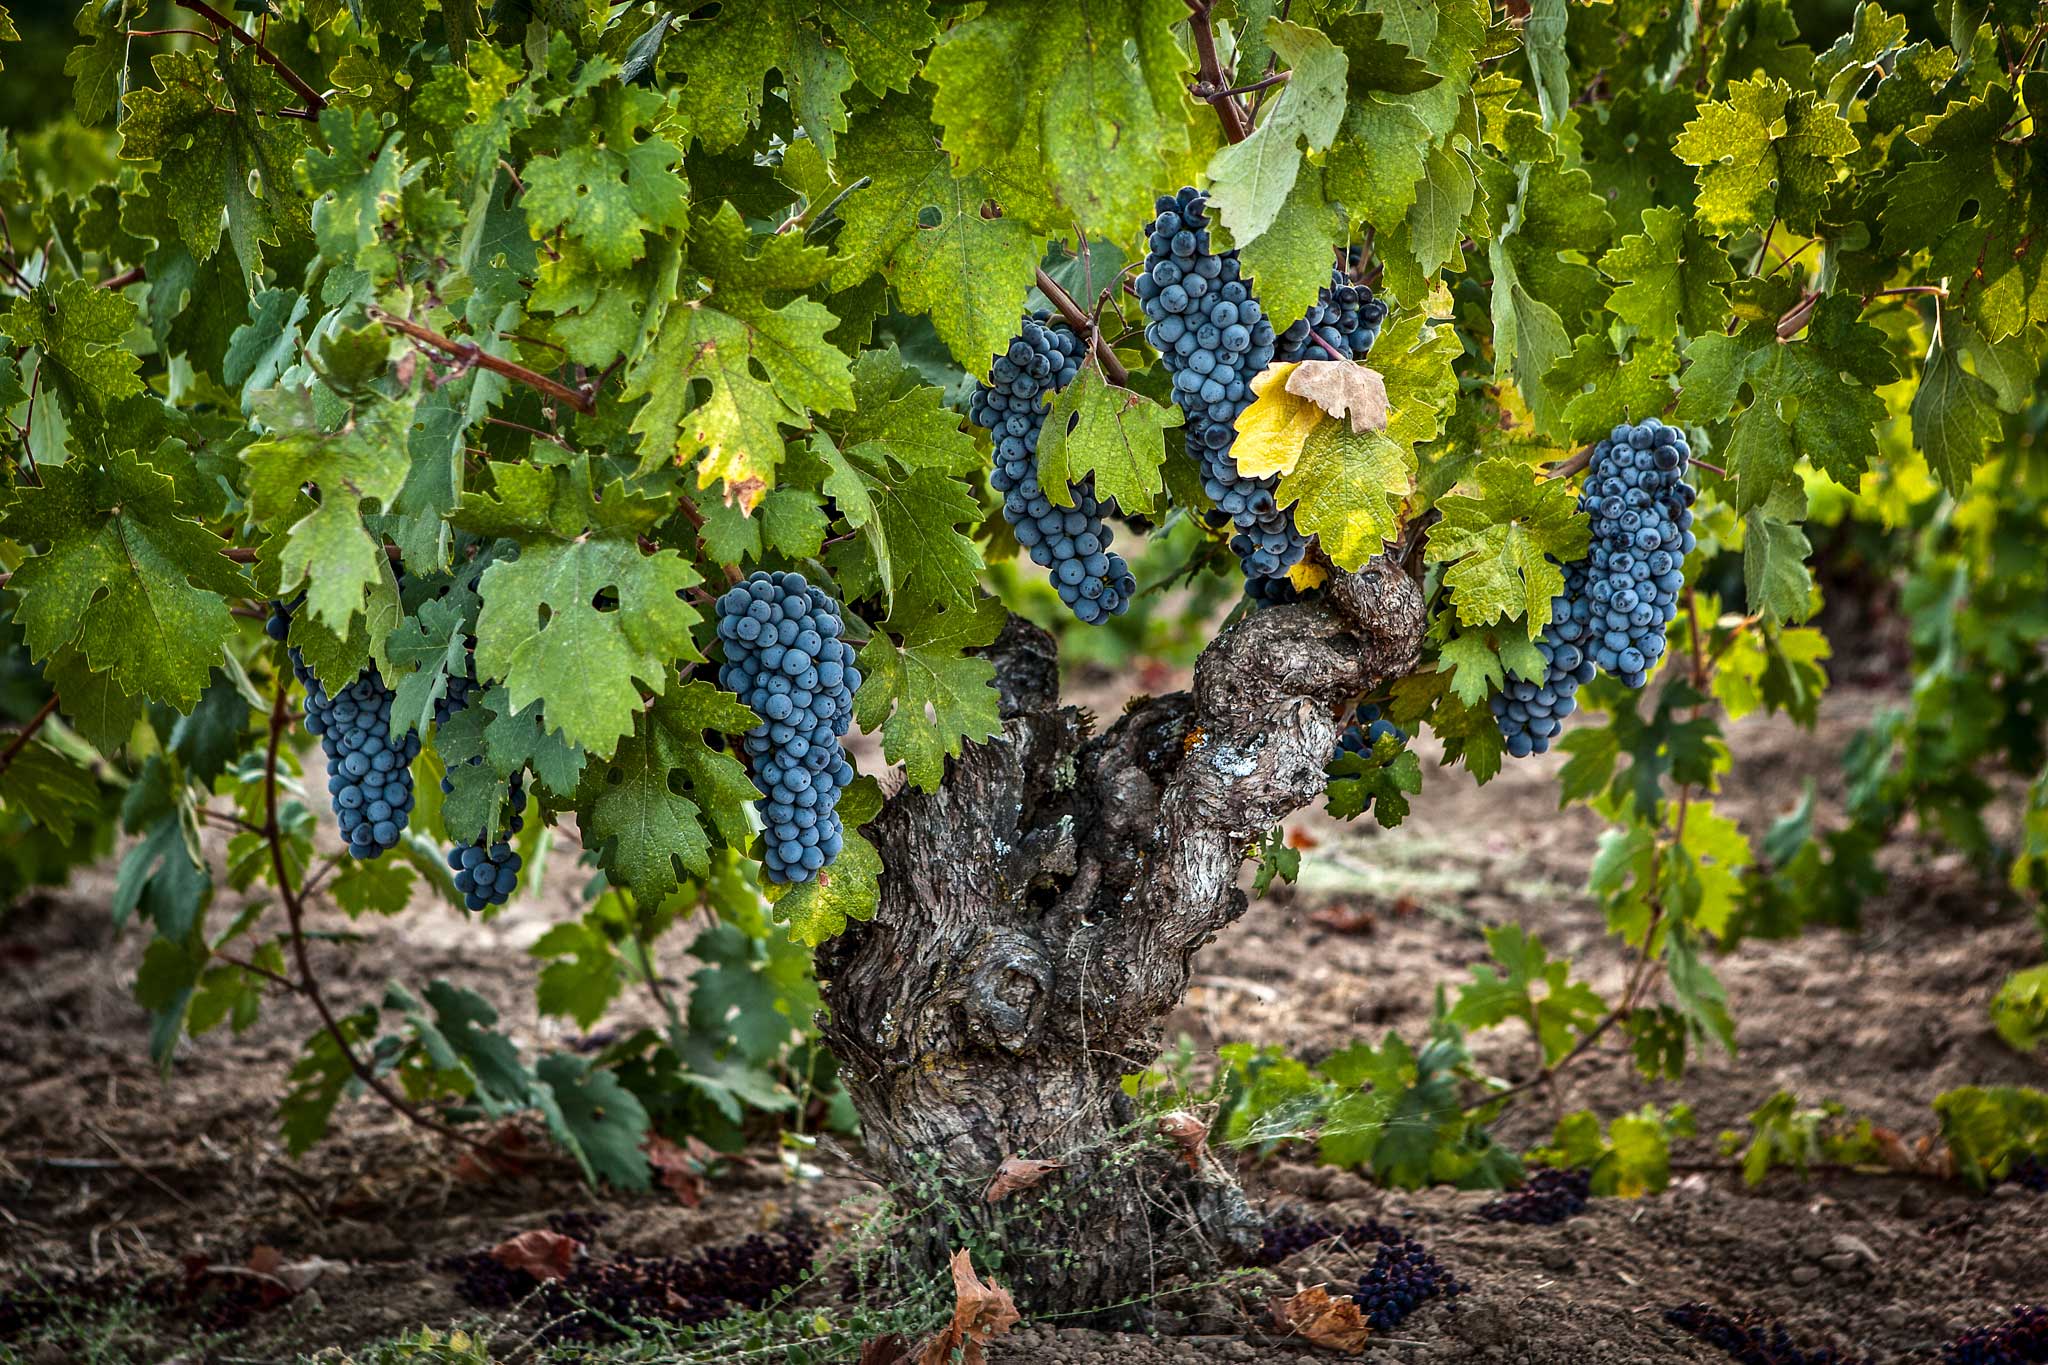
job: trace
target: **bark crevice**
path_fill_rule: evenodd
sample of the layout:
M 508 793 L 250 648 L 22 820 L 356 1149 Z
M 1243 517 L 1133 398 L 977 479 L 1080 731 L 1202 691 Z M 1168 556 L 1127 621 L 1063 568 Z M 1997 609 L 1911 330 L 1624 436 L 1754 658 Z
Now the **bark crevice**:
M 1377 559 L 1361 573 L 1335 575 L 1319 603 L 1270 608 L 1240 620 L 1204 648 L 1190 691 L 1135 700 L 1099 734 L 1082 710 L 1059 703 L 1056 649 L 1049 635 L 1014 617 L 991 648 L 1005 731 L 954 760 L 939 792 L 902 791 L 866 831 L 884 859 L 881 907 L 820 952 L 830 1041 L 863 1126 L 870 1161 L 893 1182 L 925 1190 L 946 1208 L 910 1255 L 941 1258 L 966 1226 L 998 1242 L 1021 1303 L 1042 1310 L 1077 1311 L 1131 1300 L 1176 1272 L 1201 1269 L 1256 1235 L 1250 1212 L 1225 1168 L 1149 1139 L 1119 1081 L 1158 1055 L 1163 1017 L 1185 994 L 1195 952 L 1248 907 L 1237 877 L 1248 848 L 1288 814 L 1319 797 L 1341 703 L 1413 668 L 1424 628 L 1420 590 L 1398 567 Z M 1063 1163 L 1026 1220 L 979 1197 L 1006 1157 Z

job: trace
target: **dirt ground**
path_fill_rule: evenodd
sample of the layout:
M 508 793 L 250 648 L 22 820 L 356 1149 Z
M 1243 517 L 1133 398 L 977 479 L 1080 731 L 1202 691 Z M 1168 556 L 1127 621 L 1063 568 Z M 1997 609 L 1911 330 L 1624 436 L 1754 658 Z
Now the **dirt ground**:
M 1713 1138 L 1779 1088 L 1830 1100 L 1912 1135 L 1929 1130 L 1934 1095 L 1961 1083 L 2048 1085 L 2048 1066 L 2005 1049 L 1988 1028 L 1984 1004 L 2005 974 L 2039 959 L 2039 939 L 2027 911 L 1932 847 L 1907 838 L 1885 854 L 1894 881 L 1855 933 L 1819 931 L 1793 943 L 1751 942 L 1718 964 L 1740 1027 L 1740 1056 L 1708 1055 L 1677 1085 L 1643 1083 L 1617 1048 L 1588 1056 L 1560 1087 L 1510 1115 L 1501 1132 L 1512 1145 L 1538 1139 L 1559 1112 L 1584 1106 L 1608 1116 L 1647 1102 L 1693 1104 L 1701 1135 L 1677 1154 L 1684 1174 L 1668 1193 L 1641 1201 L 1595 1200 L 1584 1215 L 1544 1229 L 1481 1220 L 1482 1194 L 1380 1192 L 1353 1174 L 1284 1161 L 1245 1169 L 1248 1186 L 1275 1205 L 1326 1218 L 1402 1221 L 1470 1288 L 1455 1304 L 1429 1303 L 1371 1351 L 1421 1361 L 1627 1363 L 1727 1359 L 1663 1323 L 1663 1309 L 1693 1299 L 1777 1316 L 1805 1343 L 1849 1346 L 1883 1360 L 1930 1358 L 1942 1339 L 2048 1295 L 2048 1198 L 2005 1187 L 1986 1198 L 1923 1180 L 1835 1175 L 1745 1189 L 1719 1159 Z M 166 1079 L 148 1062 L 145 1019 L 128 995 L 142 940 L 111 941 L 104 869 L 0 922 L 0 1280 L 27 1270 L 169 1267 L 190 1253 L 240 1262 L 257 1243 L 333 1262 L 312 1290 L 260 1320 L 231 1354 L 250 1361 L 477 1319 L 433 1265 L 574 1208 L 607 1210 L 612 1251 L 675 1254 L 769 1226 L 795 1209 L 826 1219 L 874 1190 L 828 1153 L 821 1179 L 789 1181 L 770 1152 L 712 1188 L 702 1207 L 589 1193 L 563 1163 L 483 1186 L 458 1180 L 454 1155 L 370 1102 L 344 1104 L 331 1139 L 297 1162 L 283 1154 L 272 1113 L 286 1072 L 314 1020 L 296 1000 L 273 1000 L 256 1030 L 186 1046 Z M 1316 840 L 1298 887 L 1280 888 L 1205 952 L 1188 1002 L 1168 1024 L 1205 1052 L 1221 1041 L 1273 1042 L 1308 1051 L 1424 1026 L 1437 982 L 1457 983 L 1484 954 L 1483 926 L 1520 920 L 1611 993 L 1626 966 L 1582 887 L 1600 827 L 1586 811 L 1555 811 L 1554 758 L 1523 761 L 1485 789 L 1435 769 L 1425 744 L 1426 788 L 1406 826 L 1391 833 L 1304 813 L 1291 824 Z M 562 1026 L 534 1015 L 528 946 L 572 907 L 573 854 L 558 849 L 544 888 L 483 927 L 438 908 L 356 925 L 362 947 L 322 953 L 332 998 L 346 1008 L 396 977 L 418 986 L 440 975 L 489 995 L 524 1045 L 560 1045 Z M 1264 1289 L 1354 1281 L 1369 1256 L 1324 1248 L 1302 1254 L 1260 1283 L 1170 1297 L 1162 1322 L 1187 1334 L 1149 1338 L 1025 1323 L 993 1352 L 994 1361 L 1105 1365 L 1331 1359 L 1267 1337 L 1255 1305 Z M 1884 696 L 1850 688 L 1831 696 L 1817 735 L 1759 719 L 1733 727 L 1737 761 L 1721 803 L 1756 836 L 1813 781 L 1826 801 L 1839 782 L 1838 751 Z M 1372 933 L 1338 935 L 1313 925 L 1312 912 L 1335 904 L 1373 912 Z M 1511 1076 L 1526 1040 L 1508 1033 L 1484 1059 Z M 1122 696 L 1105 684 L 1077 697 L 1112 715 Z M 693 967 L 678 949 L 662 965 L 680 989 Z

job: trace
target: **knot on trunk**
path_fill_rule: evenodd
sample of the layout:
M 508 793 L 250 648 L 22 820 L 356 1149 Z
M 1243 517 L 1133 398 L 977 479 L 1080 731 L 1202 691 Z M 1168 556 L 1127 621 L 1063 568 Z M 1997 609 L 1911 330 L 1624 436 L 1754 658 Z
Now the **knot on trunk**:
M 1016 1054 L 1028 1050 L 1040 1031 L 1053 980 L 1052 968 L 1037 940 L 1012 928 L 992 927 L 985 931 L 973 954 L 973 963 L 963 994 L 962 1004 L 971 1034 L 982 1043 Z

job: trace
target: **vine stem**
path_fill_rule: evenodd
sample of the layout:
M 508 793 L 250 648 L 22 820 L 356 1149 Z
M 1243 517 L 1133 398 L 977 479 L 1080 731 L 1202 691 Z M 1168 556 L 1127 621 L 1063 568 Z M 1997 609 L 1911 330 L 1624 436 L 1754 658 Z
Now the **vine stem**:
M 1587 469 L 1596 446 L 1590 444 L 1573 455 L 1545 472 L 1544 479 L 1568 478 Z
M 227 34 L 251 49 L 260 60 L 269 66 L 301 99 L 310 111 L 317 113 L 327 108 L 327 101 L 261 40 L 249 33 L 204 0 L 175 0 L 180 6 L 203 16 Z
M 1069 294 L 1040 267 L 1034 276 L 1036 284 L 1076 334 L 1089 339 L 1092 350 L 1106 378 L 1119 387 L 1127 387 L 1128 372 L 1090 320 L 1089 314 L 1081 308 Z
M 527 367 L 486 352 L 473 341 L 453 339 L 422 325 L 372 306 L 365 311 L 373 321 L 456 358 L 466 364 L 473 364 L 524 385 L 567 404 L 587 416 L 595 411 L 595 394 L 590 388 L 574 389 Z
M 1186 0 L 1199 60 L 1199 84 L 1213 93 L 1202 97 L 1217 113 L 1227 141 L 1234 144 L 1244 141 L 1250 133 L 1245 118 L 1229 91 L 1229 83 L 1221 69 L 1211 23 L 1211 0 Z
M 0 774 L 4 774 L 27 744 L 56 710 L 59 704 L 59 697 L 55 692 L 13 738 L 4 751 L 0 751 Z
M 287 676 L 279 675 L 270 721 L 264 776 L 265 823 L 261 829 L 270 851 L 273 870 L 287 916 L 288 934 L 299 976 L 297 987 L 317 1013 L 323 1027 L 358 1080 L 388 1106 L 420 1128 L 465 1145 L 488 1157 L 496 1156 L 493 1147 L 430 1116 L 399 1094 L 358 1055 L 326 1000 L 312 967 L 303 927 L 304 900 L 290 877 L 278 815 L 278 763 L 283 735 L 292 717 Z

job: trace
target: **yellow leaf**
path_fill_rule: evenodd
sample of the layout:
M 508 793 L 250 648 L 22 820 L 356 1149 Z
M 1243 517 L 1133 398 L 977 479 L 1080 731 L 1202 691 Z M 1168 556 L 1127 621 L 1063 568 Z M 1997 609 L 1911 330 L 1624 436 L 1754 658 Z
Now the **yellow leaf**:
M 1298 591 L 1307 591 L 1322 586 L 1328 579 L 1328 573 L 1320 566 L 1303 560 L 1290 567 L 1286 572 L 1286 577 Z
M 1294 363 L 1273 364 L 1251 381 L 1255 400 L 1239 417 L 1232 453 L 1241 475 L 1252 478 L 1292 474 L 1310 435 L 1328 416 L 1312 401 L 1287 393 L 1284 386 L 1296 367 Z

